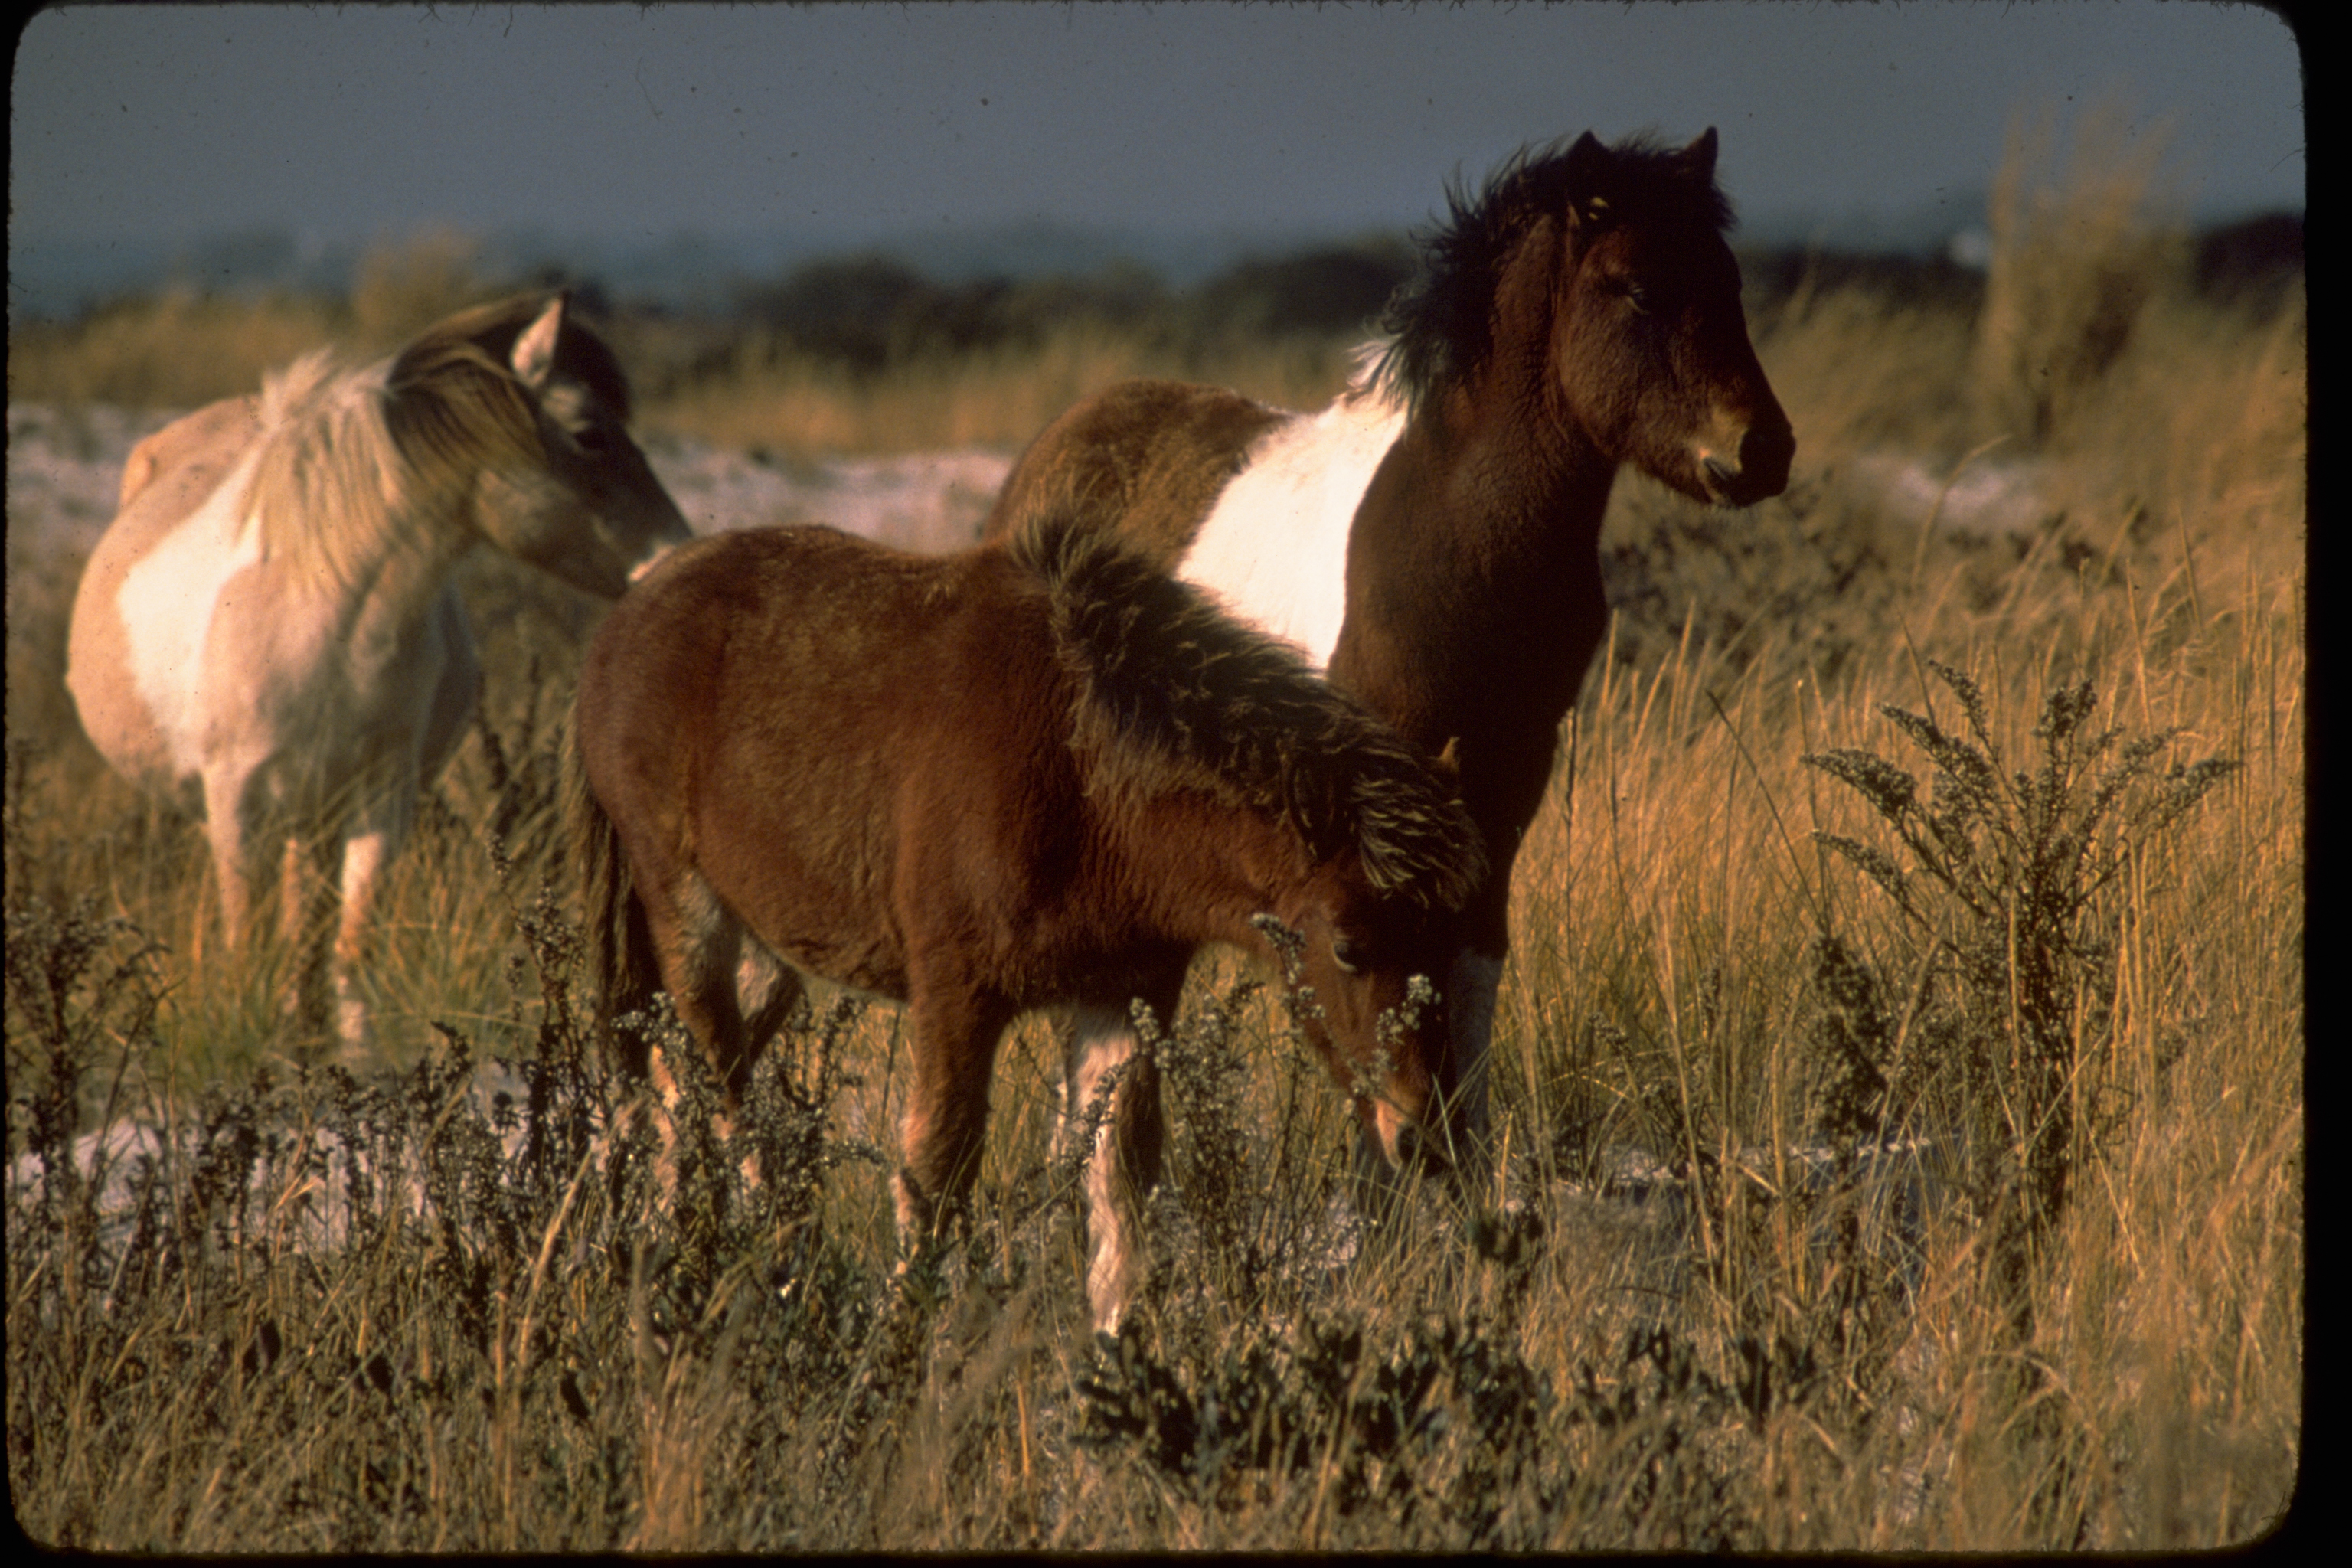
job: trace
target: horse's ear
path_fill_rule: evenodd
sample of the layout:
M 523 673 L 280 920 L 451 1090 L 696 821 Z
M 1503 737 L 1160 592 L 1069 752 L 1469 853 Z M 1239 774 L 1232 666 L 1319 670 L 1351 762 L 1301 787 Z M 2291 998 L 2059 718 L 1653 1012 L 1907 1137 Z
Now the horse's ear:
M 1458 795 L 1460 775 L 1459 755 L 1460 736 L 1450 737 L 1431 764 L 1432 771 L 1443 785 Z
M 1714 175 L 1717 153 L 1717 139 L 1716 128 L 1710 126 L 1677 155 L 1694 173 L 1698 179 L 1711 181 Z
M 510 363 L 518 378 L 535 390 L 543 390 L 551 376 L 568 296 L 560 292 L 529 327 L 518 337 L 511 356 Z
M 1588 174 L 1607 162 L 1607 149 L 1589 129 L 1571 146 L 1566 155 L 1566 165 L 1572 177 Z
M 1600 189 L 1611 161 L 1607 148 L 1588 130 L 1570 149 L 1564 159 L 1569 216 L 1572 226 L 1588 226 L 1600 223 L 1605 217 L 1609 205 Z

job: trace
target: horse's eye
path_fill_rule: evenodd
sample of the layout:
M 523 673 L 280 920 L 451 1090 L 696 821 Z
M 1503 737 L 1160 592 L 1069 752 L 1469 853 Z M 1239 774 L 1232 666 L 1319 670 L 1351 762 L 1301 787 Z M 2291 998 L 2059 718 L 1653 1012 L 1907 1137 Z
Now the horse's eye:
M 1334 962 L 1342 972 L 1352 974 L 1360 972 L 1364 957 L 1361 945 L 1345 938 L 1335 938 L 1332 948 Z

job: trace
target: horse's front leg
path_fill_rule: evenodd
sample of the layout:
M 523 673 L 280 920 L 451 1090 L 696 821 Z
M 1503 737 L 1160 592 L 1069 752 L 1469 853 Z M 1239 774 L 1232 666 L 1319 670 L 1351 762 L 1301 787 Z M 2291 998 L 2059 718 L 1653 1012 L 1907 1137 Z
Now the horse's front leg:
M 980 988 L 948 979 L 929 981 L 918 975 L 912 983 L 906 1024 L 913 1070 L 908 1104 L 901 1128 L 901 1163 L 894 1180 L 898 1234 L 902 1258 L 918 1257 L 938 1240 L 940 1229 L 960 1210 L 977 1176 L 982 1149 L 994 1057 L 1014 1009 Z
M 331 987 L 334 1034 L 346 1054 L 363 1054 L 370 1046 L 370 1019 L 358 981 L 358 971 L 366 959 L 375 904 L 385 868 L 403 846 L 414 825 L 417 785 L 415 772 L 404 770 L 402 776 L 372 795 L 344 826 L 338 857 L 331 837 L 321 846 L 321 862 L 331 879 L 320 902 L 339 907 L 339 913 L 320 921 L 306 940 L 306 976 L 322 971 L 329 984 L 314 992 L 323 1014 Z M 334 880 L 339 858 L 340 877 Z
M 1087 1246 L 1087 1290 L 1097 1331 L 1114 1334 L 1150 1275 L 1143 1208 L 1160 1176 L 1164 1142 L 1163 1109 L 1156 1058 L 1141 1048 L 1128 1009 L 1096 1004 L 1076 1007 L 1066 1066 L 1063 1117 L 1055 1142 L 1065 1156 L 1086 1131 L 1108 1077 L 1118 1074 L 1093 1134 L 1084 1173 Z M 1171 1021 L 1181 982 L 1144 999 L 1163 1026 Z
M 1489 1113 L 1490 1058 L 1496 1004 L 1505 961 L 1503 951 L 1487 952 L 1467 945 L 1456 953 L 1450 967 L 1445 996 L 1449 1031 L 1447 1069 L 1443 1079 L 1448 1103 L 1438 1125 L 1453 1145 L 1444 1151 L 1451 1165 L 1472 1188 L 1489 1174 L 1492 1152 Z
M 256 769 L 237 763 L 217 763 L 208 766 L 202 778 L 207 835 L 214 856 L 222 913 L 224 945 L 233 954 L 241 953 L 252 932 L 252 914 L 257 892 L 265 888 L 268 842 L 264 828 L 264 811 Z

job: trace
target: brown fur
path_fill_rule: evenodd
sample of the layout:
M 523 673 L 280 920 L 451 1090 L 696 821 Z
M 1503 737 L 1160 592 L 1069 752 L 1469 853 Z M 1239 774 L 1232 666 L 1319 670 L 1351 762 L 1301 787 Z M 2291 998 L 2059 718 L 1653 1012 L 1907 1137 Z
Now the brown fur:
M 1224 484 L 1240 469 L 1250 443 L 1287 416 L 1224 389 L 1149 380 L 1121 382 L 1059 416 L 1034 443 L 1032 452 L 1048 457 L 1017 464 L 992 508 L 988 531 L 991 538 L 1007 538 L 1015 522 L 1057 509 L 1066 499 L 1083 503 L 1074 515 L 1115 526 L 1128 548 L 1163 568 L 1173 568 Z
M 898 1188 L 910 1243 L 971 1182 L 998 1037 L 1019 1011 L 1066 1003 L 1123 1016 L 1134 997 L 1169 1007 L 1195 946 L 1220 940 L 1272 957 L 1252 917 L 1268 911 L 1306 936 L 1305 965 L 1325 1019 L 1309 1033 L 1369 1121 L 1417 1119 L 1429 1087 L 1417 1029 L 1381 1030 L 1480 870 L 1478 840 L 1442 776 L 1275 646 L 1213 616 L 1199 597 L 1060 520 L 1026 530 L 1012 550 L 915 558 L 821 528 L 731 533 L 682 547 L 614 610 L 588 650 L 576 704 L 574 812 L 587 887 L 592 963 L 609 1020 L 664 985 L 735 1096 L 798 987 L 784 974 L 752 1018 L 743 1016 L 736 982 L 744 954 L 908 1003 L 914 1074 Z M 1141 1073 L 1119 1089 L 1109 1160 L 1126 1185 L 1148 1184 L 1159 1111 Z M 1293 745 L 1301 724 L 1332 749 L 1308 758 Z
M 1013 554 L 1038 573 L 1051 595 L 1053 639 L 1077 681 L 1076 732 L 1092 764 L 1089 788 L 1156 795 L 1189 789 L 1279 816 L 1318 861 L 1352 850 L 1373 885 L 1430 909 L 1459 909 L 1483 871 L 1483 858 L 1465 832 L 1459 806 L 1396 734 L 1312 673 L 1294 650 L 1232 621 L 1199 593 L 1141 559 L 1079 532 L 1063 512 L 1012 541 Z
M 1423 238 L 1423 273 L 1393 303 L 1387 323 L 1395 335 L 1363 395 L 1396 397 L 1411 416 L 1359 502 L 1347 549 L 1345 616 L 1327 674 L 1429 754 L 1454 748 L 1465 804 L 1486 839 L 1488 880 L 1469 907 L 1468 950 L 1498 964 L 1506 947 L 1509 868 L 1550 775 L 1557 735 L 1607 622 L 1596 542 L 1617 468 L 1628 462 L 1698 500 L 1746 505 L 1784 489 L 1794 439 L 1748 342 L 1737 267 L 1722 237 L 1729 211 L 1713 181 L 1713 132 L 1672 152 L 1639 141 L 1607 149 L 1591 136 L 1509 161 L 1474 199 L 1453 192 L 1449 222 Z M 984 537 L 1008 539 L 1034 498 L 1066 484 L 1120 498 L 1124 509 L 1091 516 L 1158 562 L 1179 563 L 1223 488 L 1271 423 L 1234 393 L 1128 382 L 1063 415 L 1039 437 L 1011 473 Z M 1445 1071 L 1450 1084 L 1481 1070 L 1486 1041 L 1464 1038 Z

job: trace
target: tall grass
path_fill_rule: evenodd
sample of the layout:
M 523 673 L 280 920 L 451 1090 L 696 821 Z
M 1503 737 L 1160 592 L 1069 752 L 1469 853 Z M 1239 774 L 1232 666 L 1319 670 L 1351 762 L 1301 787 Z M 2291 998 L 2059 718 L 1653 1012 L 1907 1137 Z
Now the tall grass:
M 2051 109 L 2013 120 L 1988 205 L 1992 250 L 1976 348 L 1974 389 L 1981 427 L 2043 442 L 2069 421 L 2077 401 L 2093 389 L 2128 345 L 2144 312 L 2182 281 L 2185 238 L 2173 226 L 2151 222 L 2144 209 L 2164 154 L 2166 136 L 2159 132 L 2134 137 L 2125 105 L 2107 101 L 2076 116 L 2066 166 L 2055 168 L 2056 115 Z
M 489 708 L 395 873 L 372 977 L 391 1056 L 372 1082 L 272 1062 L 275 978 L 216 962 L 197 828 L 116 784 L 77 734 L 12 689 L 49 665 L 12 647 L 7 807 L 9 1474 L 20 1521 L 45 1542 L 181 1551 L 1170 1548 L 2169 1550 L 2251 1540 L 2288 1506 L 2304 1452 L 2304 345 L 2300 301 L 2260 320 L 2197 304 L 2147 245 L 2128 339 L 2059 398 L 1988 419 L 1983 319 L 1847 289 L 1805 291 L 1759 316 L 1759 351 L 1801 433 L 1790 494 L 1744 514 L 1711 513 L 1629 478 L 1603 540 L 1616 619 L 1520 859 L 1495 1063 L 1503 1170 L 1486 1201 L 1457 1213 L 1433 1193 L 1368 1237 L 1348 1222 L 1347 1118 L 1271 1001 L 1213 957 L 1160 1048 L 1176 1121 L 1150 1302 L 1114 1344 L 1086 1335 L 1069 1175 L 1051 1156 L 1055 1042 L 1034 1022 L 1007 1042 L 970 1239 L 940 1268 L 895 1278 L 884 1167 L 898 1106 L 895 1011 L 820 1008 L 796 1025 L 728 1152 L 693 1143 L 678 1203 L 656 1202 L 652 1151 L 582 1047 L 551 809 L 561 705 L 589 605 L 530 577 L 478 565 L 466 585 L 491 635 Z M 676 416 L 772 442 L 803 404 L 823 442 L 992 439 L 957 401 L 1001 395 L 1035 422 L 1129 359 L 1075 340 L 1011 361 L 725 400 Z M 1996 534 L 1905 521 L 1857 478 L 1859 458 L 1894 451 L 1942 473 L 2032 453 L 2039 521 Z M 73 1139 L 131 1112 L 178 1138 L 115 1153 L 116 1200 L 74 1174 Z M 13 602 L 71 574 L 12 574 L 11 643 L 64 611 Z M 1321 362 L 1266 370 L 1268 395 L 1312 403 Z M 513 1062 L 505 1105 L 464 1091 L 488 1056 Z
M 1123 376 L 1150 375 L 1214 381 L 1283 407 L 1312 407 L 1330 400 L 1351 372 L 1348 342 L 1302 337 L 1201 356 L 1139 333 L 1082 324 L 1051 335 L 1039 344 L 975 352 L 950 359 L 918 361 L 853 377 L 835 365 L 746 343 L 722 370 L 698 378 L 647 408 L 649 426 L 723 445 L 796 453 L 918 451 L 975 446 L 1016 449 L 1070 405 Z
M 924 451 L 979 445 L 1017 448 L 1070 404 L 1125 375 L 1163 375 L 1217 382 L 1285 406 L 1315 406 L 1333 395 L 1349 374 L 1352 341 L 1308 331 L 1270 336 L 1210 328 L 1195 319 L 1204 305 L 1191 300 L 1142 314 L 1072 312 L 1066 322 L 961 353 L 910 352 L 869 366 L 816 352 L 758 321 L 679 320 L 656 311 L 622 311 L 603 325 L 640 379 L 642 426 L 728 447 L 803 455 Z M 254 390 L 264 374 L 322 342 L 337 342 L 359 355 L 388 352 L 450 311 L 527 285 L 489 267 L 478 243 L 465 235 L 431 229 L 363 255 L 344 299 L 278 292 L 253 298 L 206 297 L 186 289 L 112 300 L 79 321 L 23 323 L 12 330 L 9 373 L 12 399 L 69 405 L 93 401 L 145 408 L 183 409 Z
M 96 401 L 143 407 L 183 409 L 256 391 L 265 374 L 331 341 L 359 354 L 387 353 L 444 316 L 498 291 L 498 284 L 481 270 L 478 244 L 461 234 L 431 229 L 404 241 L 378 247 L 361 258 L 349 296 L 339 300 L 278 290 L 251 299 L 205 295 L 184 286 L 156 297 L 116 299 L 81 321 L 11 325 L 8 382 L 11 399 L 69 404 Z

